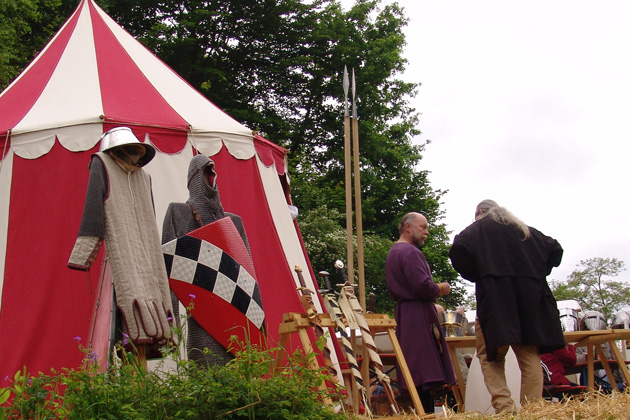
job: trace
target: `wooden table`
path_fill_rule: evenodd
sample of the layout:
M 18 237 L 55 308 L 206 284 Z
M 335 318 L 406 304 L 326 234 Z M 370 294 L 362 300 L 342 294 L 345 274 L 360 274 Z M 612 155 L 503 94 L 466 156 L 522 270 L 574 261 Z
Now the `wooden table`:
M 461 409 L 461 413 L 465 411 L 465 405 L 464 407 L 466 386 L 460 367 L 456 350 L 458 348 L 476 348 L 476 340 L 475 336 L 463 336 L 461 337 L 446 337 L 446 340 L 457 381 L 457 386 L 453 387 L 453 392 L 457 403 Z
M 606 371 L 609 378 L 613 378 L 612 370 L 606 358 L 601 345 L 605 343 L 609 343 L 615 360 L 623 376 L 626 383 L 630 384 L 630 374 L 626 366 L 625 360 L 616 345 L 615 341 L 620 340 L 630 340 L 630 329 L 608 329 L 610 330 L 565 332 L 564 336 L 566 344 L 573 344 L 576 346 L 583 346 L 587 347 L 587 370 L 588 384 L 589 388 L 595 388 L 594 381 L 594 367 L 596 360 L 595 355 Z M 473 336 L 464 336 L 462 337 L 447 337 L 446 340 L 456 376 L 458 387 L 454 390 L 455 397 L 463 412 L 465 409 L 464 405 L 466 388 L 458 361 L 456 351 L 457 348 L 476 348 L 476 338 Z M 612 380 L 611 385 L 614 389 L 619 390 L 614 380 Z
M 630 384 L 630 375 L 624 359 L 615 342 L 618 340 L 626 340 L 630 339 L 630 329 L 608 329 L 610 330 L 565 332 L 564 337 L 567 344 L 573 344 L 577 347 L 582 346 L 587 346 L 587 370 L 588 386 L 594 389 L 594 374 L 595 354 L 597 354 L 597 358 L 601 363 L 605 370 L 612 386 L 614 390 L 619 390 L 613 375 L 612 370 L 601 345 L 608 342 L 613 353 L 613 360 L 615 360 L 619 369 L 623 376 L 626 383 Z

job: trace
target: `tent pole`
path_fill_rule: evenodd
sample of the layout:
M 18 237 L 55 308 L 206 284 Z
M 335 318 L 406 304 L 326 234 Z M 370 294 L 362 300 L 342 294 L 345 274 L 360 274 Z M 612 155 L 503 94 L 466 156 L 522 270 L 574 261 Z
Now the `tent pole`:
M 352 202 L 352 194 L 351 153 L 351 144 L 350 127 L 351 123 L 350 119 L 348 103 L 348 94 L 349 82 L 347 68 L 348 67 L 344 66 L 343 82 L 344 96 L 345 94 L 344 105 L 345 109 L 344 116 L 344 138 L 345 160 L 344 166 L 345 170 L 345 193 L 346 215 L 347 247 L 347 274 L 350 279 L 354 279 L 353 244 Z

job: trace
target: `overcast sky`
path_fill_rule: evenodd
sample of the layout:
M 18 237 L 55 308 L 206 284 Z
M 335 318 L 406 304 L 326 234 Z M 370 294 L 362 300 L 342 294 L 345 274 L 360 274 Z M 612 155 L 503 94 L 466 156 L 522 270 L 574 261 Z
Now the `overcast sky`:
M 430 182 L 435 189 L 449 190 L 443 197 L 444 221 L 453 236 L 472 222 L 475 205 L 488 197 L 506 207 L 526 223 L 557 239 L 565 250 L 563 263 L 553 271 L 549 279 L 565 280 L 581 260 L 596 257 L 616 257 L 630 265 L 628 180 L 630 151 L 630 1 L 530 0 L 526 1 L 488 0 L 399 0 L 410 20 L 405 56 L 409 61 L 403 79 L 423 83 L 412 103 L 421 114 L 419 142 L 430 139 L 420 168 L 431 171 Z M 616 279 L 630 279 L 627 270 Z

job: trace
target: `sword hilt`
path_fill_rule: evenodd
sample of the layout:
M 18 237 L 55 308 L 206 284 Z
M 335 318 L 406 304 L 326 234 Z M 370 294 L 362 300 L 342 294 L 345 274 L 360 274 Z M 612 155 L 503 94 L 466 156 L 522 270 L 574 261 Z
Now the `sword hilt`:
M 306 283 L 303 277 L 301 268 L 299 265 L 295 265 L 294 270 L 297 274 L 298 279 L 301 286 L 296 289 L 303 292 L 305 292 L 312 293 L 310 289 L 307 288 Z
M 335 267 L 342 278 L 343 282 L 346 283 L 348 282 L 348 279 L 345 271 L 345 267 L 344 263 L 340 260 L 336 260 L 334 264 Z
M 321 276 L 324 281 L 325 289 L 320 289 L 320 292 L 330 292 L 332 289 L 330 283 L 329 277 L 329 273 L 326 271 L 320 271 L 318 274 Z

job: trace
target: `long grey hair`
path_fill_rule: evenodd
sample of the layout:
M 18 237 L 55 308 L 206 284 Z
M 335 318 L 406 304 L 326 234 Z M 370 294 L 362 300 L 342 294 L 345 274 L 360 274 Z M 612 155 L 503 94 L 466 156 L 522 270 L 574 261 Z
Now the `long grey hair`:
M 478 204 L 475 213 L 475 220 L 479 220 L 485 217 L 490 217 L 498 223 L 505 225 L 514 225 L 522 232 L 524 236 L 523 240 L 526 240 L 530 235 L 530 231 L 528 226 L 505 208 L 500 206 L 494 200 L 484 200 Z

